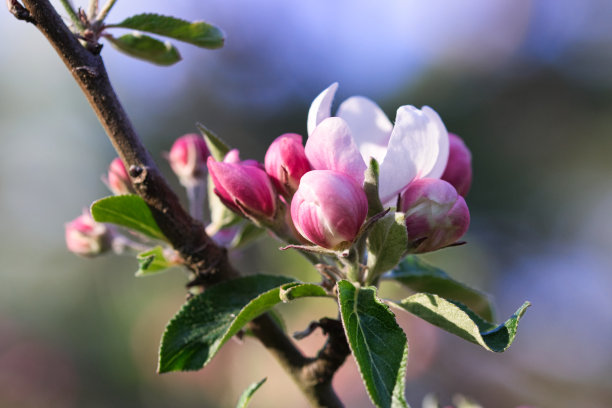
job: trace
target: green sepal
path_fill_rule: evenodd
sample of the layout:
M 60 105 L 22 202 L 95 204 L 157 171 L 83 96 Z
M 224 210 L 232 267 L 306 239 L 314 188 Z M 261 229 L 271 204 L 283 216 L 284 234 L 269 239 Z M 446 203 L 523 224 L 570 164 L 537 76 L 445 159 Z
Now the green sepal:
M 158 65 L 165 66 L 173 65 L 182 59 L 177 49 L 169 42 L 164 42 L 143 34 L 138 33 L 126 34 L 116 38 L 110 35 L 104 37 L 109 40 L 112 46 L 119 51 L 127 55 L 153 63 Z
M 266 382 L 267 378 L 263 378 L 262 380 L 253 383 L 248 386 L 241 395 L 241 396 L 235 408 L 247 408 L 248 405 L 255 392 Z
M 341 317 L 347 339 L 369 396 L 376 407 L 383 408 L 404 408 L 409 407 L 405 400 L 405 375 L 408 353 L 408 343 L 404 333 L 397 323 L 391 310 L 376 297 L 376 287 L 356 287 L 352 283 L 343 280 L 337 283 L 338 297 Z
M 204 22 L 189 22 L 178 18 L 150 13 L 143 13 L 128 18 L 117 24 L 107 24 L 107 28 L 117 27 L 133 29 L 147 32 L 171 38 L 205 48 L 213 49 L 222 47 L 224 43 L 224 34 L 219 28 Z
M 121 195 L 107 197 L 94 202 L 91 207 L 91 213 L 95 221 L 105 223 L 112 223 L 138 232 L 153 238 L 168 241 L 157 224 L 149 207 L 142 198 L 136 195 Z
M 230 150 L 229 146 L 213 132 L 204 125 L 198 122 L 196 126 L 199 130 L 203 136 L 206 142 L 208 148 L 213 158 L 217 161 L 223 161 L 226 155 Z
M 530 303 L 526 302 L 508 319 L 503 323 L 499 325 L 486 321 L 460 303 L 447 300 L 434 294 L 418 293 L 398 302 L 389 302 L 394 306 L 403 309 L 428 322 L 464 339 L 479 345 L 490 351 L 503 352 L 512 344 L 516 336 L 518 324 Z
M 379 197 L 379 163 L 373 158 L 371 158 L 367 169 L 364 174 L 365 176 L 363 187 L 368 201 L 368 218 L 384 211 L 384 209 Z
M 369 233 L 367 241 L 368 257 L 367 261 L 368 271 L 368 283 L 374 282 L 377 277 L 383 273 L 397 266 L 407 250 L 408 244 L 408 238 L 404 213 L 394 212 L 388 214 L 376 222 L 372 227 Z

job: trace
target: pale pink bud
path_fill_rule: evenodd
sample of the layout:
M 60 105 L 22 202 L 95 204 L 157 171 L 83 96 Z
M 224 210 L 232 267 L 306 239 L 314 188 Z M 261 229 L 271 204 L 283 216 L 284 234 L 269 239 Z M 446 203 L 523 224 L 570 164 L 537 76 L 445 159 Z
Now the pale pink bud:
M 135 192 L 125 166 L 120 158 L 115 158 L 109 166 L 106 182 L 109 189 L 116 195 L 134 194 Z
M 68 250 L 78 255 L 89 257 L 97 256 L 111 249 L 113 235 L 106 225 L 96 222 L 86 210 L 83 214 L 65 225 L 65 237 Z
M 251 164 L 218 162 L 209 156 L 207 163 L 214 185 L 214 191 L 225 205 L 236 212 L 257 218 L 273 218 L 276 212 L 276 192 L 267 174 L 259 167 Z
M 472 178 L 471 152 L 460 137 L 449 132 L 449 155 L 445 170 L 441 178 L 453 185 L 459 194 L 464 197 L 467 195 L 471 186 Z
M 291 202 L 291 217 L 298 232 L 307 239 L 315 244 L 328 249 L 340 250 L 348 248 L 356 237 L 367 215 L 368 205 L 366 196 L 360 185 L 348 175 L 332 170 L 314 170 L 306 173 L 301 179 L 299 186 Z
M 206 171 L 206 159 L 210 154 L 205 141 L 202 136 L 195 134 L 188 134 L 178 138 L 174 143 L 169 153 L 168 158 L 171 168 L 184 186 L 192 186 L 197 184 L 205 179 Z
M 469 226 L 470 218 L 468 209 L 463 197 L 459 195 L 453 186 L 447 182 L 439 179 L 425 178 L 413 181 L 402 194 L 400 208 L 406 215 L 406 223 L 409 241 L 415 246 L 412 250 L 417 253 L 427 252 L 442 248 L 454 243 L 465 234 Z
M 277 137 L 272 143 L 268 149 L 265 156 L 265 170 L 272 179 L 278 190 L 287 196 L 292 195 L 297 189 L 299 185 L 301 177 L 307 172 L 311 170 L 311 166 L 306 156 L 301 135 L 288 133 Z

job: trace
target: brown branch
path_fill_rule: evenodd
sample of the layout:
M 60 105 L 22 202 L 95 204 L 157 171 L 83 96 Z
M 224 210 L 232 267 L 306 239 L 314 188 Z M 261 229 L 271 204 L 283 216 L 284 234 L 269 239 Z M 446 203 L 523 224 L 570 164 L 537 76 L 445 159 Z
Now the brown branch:
M 225 248 L 217 246 L 206 234 L 202 224 L 194 219 L 185 211 L 176 195 L 171 189 L 137 135 L 111 84 L 101 57 L 85 48 L 65 24 L 48 0 L 23 0 L 23 6 L 16 0 L 8 0 L 9 10 L 19 19 L 33 23 L 46 37 L 74 77 L 103 126 L 116 151 L 129 169 L 129 173 L 137 192 L 149 206 L 160 228 L 171 244 L 182 256 L 186 265 L 195 275 L 194 283 L 203 287 L 238 277 L 239 273 L 230 264 Z M 344 333 L 330 330 L 328 341 L 316 358 L 307 359 L 268 315 L 263 315 L 249 323 L 249 328 L 260 341 L 279 361 L 298 385 L 314 407 L 343 407 L 331 386 L 331 378 L 348 354 Z

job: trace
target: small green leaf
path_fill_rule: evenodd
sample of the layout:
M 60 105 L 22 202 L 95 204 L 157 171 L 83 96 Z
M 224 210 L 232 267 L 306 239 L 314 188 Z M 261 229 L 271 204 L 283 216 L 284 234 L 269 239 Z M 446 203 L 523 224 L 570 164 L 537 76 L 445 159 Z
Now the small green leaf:
M 173 17 L 149 13 L 145 13 L 130 17 L 117 24 L 109 24 L 106 28 L 113 27 L 129 28 L 156 34 L 172 38 L 195 45 L 199 47 L 214 49 L 222 47 L 224 43 L 224 33 L 218 28 L 204 22 L 195 22 L 191 23 L 187 21 Z
M 368 281 L 373 282 L 381 274 L 395 267 L 400 261 L 407 250 L 408 244 L 408 238 L 405 221 L 405 214 L 397 212 L 388 214 L 374 224 L 367 238 L 368 256 L 367 265 L 369 269 L 368 274 Z
M 162 246 L 156 246 L 150 250 L 142 252 L 137 255 L 137 259 L 139 264 L 139 268 L 135 276 L 139 277 L 152 275 L 164 271 L 176 264 L 166 259 L 163 250 Z
M 201 123 L 196 123 L 196 127 L 200 130 L 206 142 L 208 148 L 210 152 L 214 159 L 218 161 L 222 161 L 230 150 L 230 147 L 223 141 L 213 132 Z
M 357 288 L 347 281 L 339 281 L 338 286 L 339 302 L 341 317 L 349 344 L 367 390 L 370 397 L 375 406 L 381 408 L 404 408 L 408 407 L 404 397 L 405 383 L 405 374 L 408 352 L 408 346 L 405 334 L 397 324 L 394 314 L 376 296 L 376 287 Z
M 316 284 L 308 283 L 302 283 L 296 282 L 294 283 L 290 283 L 282 286 L 279 295 L 281 300 L 285 303 L 298 298 L 305 297 L 325 297 L 330 296 L 325 290 L 324 288 Z
M 265 382 L 268 378 L 263 378 L 263 379 L 250 385 L 245 390 L 242 394 L 235 408 L 246 408 L 254 394 Z
M 205 366 L 225 343 L 245 325 L 280 302 L 279 292 L 280 286 L 294 281 L 294 279 L 280 276 L 262 275 L 255 275 L 239 278 L 212 286 L 204 292 L 190 299 L 169 323 L 162 338 L 159 357 L 158 373 L 182 370 L 197 370 Z
M 142 198 L 136 195 L 122 195 L 108 197 L 95 201 L 91 207 L 91 213 L 96 222 L 111 223 L 125 227 L 141 233 L 153 238 L 163 240 L 167 240 L 158 226 L 149 207 Z
M 487 295 L 464 284 L 453 279 L 442 270 L 427 263 L 416 256 L 412 255 L 406 257 L 397 267 L 389 273 L 384 275 L 382 279 L 393 279 L 406 286 L 416 292 L 424 292 L 438 295 L 446 299 L 462 303 L 488 321 L 494 321 L 494 310 Z
M 246 222 L 244 226 L 240 230 L 231 242 L 230 247 L 236 249 L 244 246 L 254 241 L 263 235 L 266 231 L 266 230 L 257 226 L 250 222 Z
M 116 49 L 130 56 L 144 60 L 162 66 L 168 66 L 180 61 L 181 57 L 178 51 L 173 45 L 168 42 L 163 42 L 145 35 L 139 34 L 127 34 L 117 38 L 107 35 L 105 36 Z
M 371 157 L 369 165 L 365 173 L 365 178 L 363 187 L 367 197 L 368 203 L 368 217 L 371 217 L 383 211 L 384 209 L 379 197 L 379 163 L 373 158 Z
M 481 346 L 488 350 L 496 352 L 503 352 L 511 345 L 515 338 L 519 321 L 530 303 L 526 302 L 507 320 L 502 325 L 496 325 L 484 320 L 460 303 L 449 301 L 437 295 L 424 293 L 418 293 L 403 300 L 399 303 L 391 302 L 391 304 L 407 311 L 428 322 L 449 332 Z

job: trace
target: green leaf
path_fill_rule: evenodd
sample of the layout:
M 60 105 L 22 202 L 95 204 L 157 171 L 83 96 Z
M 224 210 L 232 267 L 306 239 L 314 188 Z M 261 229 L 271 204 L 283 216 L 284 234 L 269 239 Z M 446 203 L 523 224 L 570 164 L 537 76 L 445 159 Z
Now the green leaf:
M 289 283 L 281 287 L 279 295 L 281 300 L 285 303 L 298 298 L 305 297 L 326 297 L 330 296 L 325 290 L 324 288 L 316 284 L 308 283 L 303 283 L 295 282 L 293 283 Z
M 218 284 L 191 298 L 174 317 L 167 326 L 161 342 L 158 369 L 160 373 L 182 370 L 196 370 L 205 366 L 225 343 L 245 325 L 280 302 L 279 291 L 281 286 L 296 280 L 287 277 L 266 275 L 254 275 L 236 279 Z
M 248 244 L 254 241 L 263 235 L 267 231 L 249 222 L 247 222 L 240 230 L 236 236 L 235 236 L 230 245 L 231 248 L 238 248 L 243 247 Z
M 149 13 L 145 13 L 130 17 L 117 24 L 109 24 L 106 28 L 113 27 L 129 28 L 156 34 L 172 38 L 195 45 L 199 47 L 214 49 L 222 47 L 224 43 L 224 33 L 218 28 L 204 22 L 195 22 L 191 23 L 187 21 L 173 17 Z
M 449 332 L 481 346 L 488 350 L 496 352 L 503 352 L 511 345 L 515 338 L 519 321 L 530 303 L 526 302 L 507 320 L 503 323 L 498 325 L 485 321 L 462 304 L 450 301 L 434 294 L 418 293 L 403 300 L 399 303 L 391 302 L 394 306 L 404 309 L 420 318 Z
M 122 195 L 108 197 L 95 201 L 91 207 L 91 213 L 96 222 L 111 223 L 125 227 L 141 233 L 153 238 L 163 240 L 167 240 L 158 226 L 150 209 L 143 199 L 136 195 Z
M 416 292 L 423 292 L 435 294 L 446 299 L 462 303 L 489 322 L 495 320 L 493 307 L 487 295 L 464 284 L 453 279 L 442 270 L 427 263 L 416 256 L 412 255 L 406 257 L 397 267 L 389 273 L 384 275 L 382 279 L 393 279 L 406 286 Z
M 117 38 L 107 35 L 105 36 L 116 49 L 130 56 L 144 60 L 158 65 L 165 66 L 173 65 L 182 59 L 177 49 L 169 42 L 163 42 L 148 36 L 137 33 L 133 34 L 127 34 Z
M 397 212 L 388 214 L 373 225 L 367 239 L 368 255 L 367 265 L 369 269 L 368 274 L 368 281 L 373 282 L 381 274 L 395 267 L 400 261 L 407 250 L 408 244 L 408 238 L 405 221 L 405 214 Z
M 368 217 L 371 217 L 383 211 L 384 209 L 379 197 L 379 163 L 373 158 L 371 157 L 369 165 L 365 173 L 365 178 L 363 187 L 367 197 L 368 203 Z
M 196 123 L 196 126 L 200 131 L 205 139 L 208 148 L 210 152 L 214 159 L 218 161 L 222 161 L 230 150 L 230 147 L 213 132 L 204 125 L 200 123 Z
M 149 250 L 142 252 L 137 255 L 137 259 L 139 264 L 139 268 L 135 276 L 139 277 L 152 275 L 163 271 L 177 264 L 166 259 L 163 250 L 162 246 L 157 246 Z
M 263 379 L 257 382 L 251 384 L 242 394 L 235 408 L 246 408 L 255 392 L 264 384 L 267 378 L 263 378 Z
M 370 397 L 375 406 L 382 408 L 393 408 L 408 407 L 404 397 L 405 381 L 405 374 L 408 352 L 407 338 L 401 328 L 397 325 L 394 314 L 376 296 L 376 287 L 357 288 L 347 281 L 339 281 L 338 286 L 339 302 L 341 317 L 349 344 L 367 390 Z

